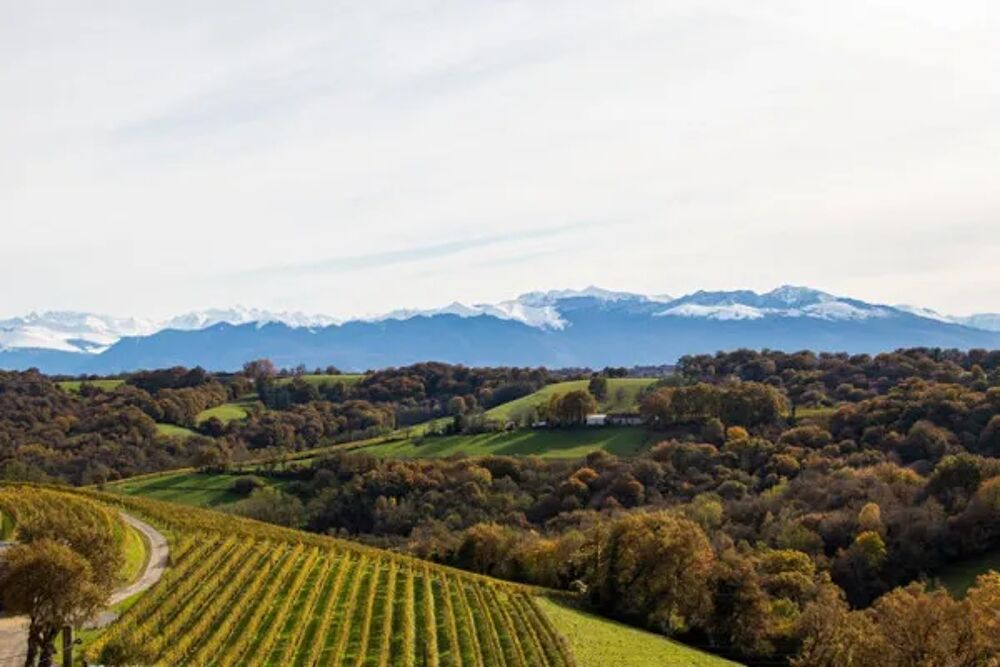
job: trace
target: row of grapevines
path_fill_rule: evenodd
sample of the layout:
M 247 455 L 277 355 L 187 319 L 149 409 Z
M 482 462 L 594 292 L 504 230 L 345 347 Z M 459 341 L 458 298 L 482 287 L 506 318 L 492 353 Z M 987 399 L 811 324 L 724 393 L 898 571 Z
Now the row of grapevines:
M 270 609 L 269 605 L 261 602 L 274 600 L 282 586 L 289 580 L 295 568 L 305 556 L 305 547 L 299 544 L 292 549 L 274 576 L 268 583 L 259 597 L 259 601 L 252 609 L 248 617 L 241 621 L 241 626 L 221 653 L 216 662 L 221 665 L 234 665 L 242 663 L 252 641 L 256 636 Z
M 439 577 L 437 581 L 437 590 L 441 600 L 443 612 L 443 622 L 445 626 L 448 643 L 448 648 L 445 654 L 449 667 L 457 666 L 462 664 L 462 652 L 458 628 L 457 616 L 450 591 L 447 577 Z
M 508 593 L 507 602 L 508 607 L 516 625 L 527 638 L 527 643 L 531 655 L 527 657 L 529 664 L 543 664 L 552 663 L 559 664 L 559 657 L 558 650 L 543 640 L 533 614 L 526 613 L 521 594 Z
M 575 667 L 575 660 L 566 640 L 557 630 L 548 617 L 538 606 L 534 599 L 529 597 L 525 596 L 525 601 L 530 607 L 541 628 L 543 628 L 548 641 L 558 648 L 561 659 L 561 663 L 569 667 Z
M 139 635 L 138 626 L 143 623 L 175 594 L 179 582 L 189 581 L 191 572 L 201 565 L 203 556 L 217 545 L 214 540 L 200 534 L 194 534 L 192 538 L 192 546 L 183 550 L 174 560 L 174 565 L 166 574 L 156 587 L 144 594 L 138 603 L 130 608 L 110 629 L 106 630 L 88 649 L 88 657 L 95 662 L 105 645 L 123 638 L 128 635 Z
M 379 645 L 378 662 L 378 667 L 388 667 L 392 651 L 392 627 L 396 586 L 398 578 L 398 564 L 390 562 L 388 576 L 384 591 L 382 622 Z M 360 647 L 359 656 L 365 654 L 364 647 Z
M 291 619 L 291 633 L 278 660 L 279 664 L 286 665 L 293 664 L 295 656 L 300 649 L 301 642 L 309 625 L 309 621 L 315 615 L 317 602 L 320 595 L 326 587 L 327 581 L 333 576 L 335 560 L 332 556 L 326 558 L 318 573 L 313 585 L 307 589 L 307 594 L 297 619 Z
M 181 611 L 187 604 L 190 597 L 196 595 L 204 579 L 208 578 L 226 559 L 232 550 L 236 549 L 240 542 L 239 538 L 231 537 L 220 544 L 183 579 L 178 581 L 175 589 L 159 604 L 155 606 L 142 604 L 149 612 L 145 618 L 137 627 L 138 631 L 151 631 L 156 634 L 162 635 L 162 628 L 170 623 Z
M 258 566 L 250 581 L 242 585 L 237 582 L 237 587 L 241 588 L 239 595 L 232 603 L 228 613 L 221 615 L 208 635 L 197 647 L 190 662 L 194 664 L 205 664 L 220 653 L 223 648 L 232 639 L 246 617 L 245 612 L 252 607 L 264 587 L 272 578 L 277 570 L 276 565 L 285 559 L 289 551 L 288 545 L 275 545 L 271 550 L 265 545 L 264 555 L 267 562 L 267 567 Z
M 437 617 L 432 583 L 429 568 L 424 567 L 422 574 L 422 594 L 424 625 L 427 644 L 427 661 L 428 667 L 439 667 L 440 662 L 437 632 Z M 415 663 L 415 660 L 410 661 L 410 652 L 407 648 L 407 667 Z M 407 642 L 414 641 L 416 638 L 406 637 Z
M 416 598 L 415 573 L 412 569 L 408 569 L 404 585 L 402 629 L 403 633 L 402 662 L 407 667 L 412 667 L 416 662 L 416 633 L 417 629 L 416 616 Z M 428 633 L 427 638 L 428 642 L 435 641 L 434 633 Z
M 169 621 L 160 627 L 160 634 L 166 637 L 179 637 L 187 634 L 188 627 L 199 618 L 203 616 L 202 609 L 213 603 L 231 582 L 233 576 L 239 575 L 247 560 L 253 557 L 255 542 L 243 539 L 224 562 L 207 577 L 199 581 L 197 588 L 185 603 Z
M 351 621 L 354 617 L 354 612 L 356 608 L 362 585 L 367 575 L 371 575 L 370 560 L 363 556 L 358 562 L 347 597 L 341 611 L 336 643 L 333 652 L 334 660 L 345 654 L 352 627 Z
M 485 667 L 484 656 L 481 639 L 477 630 L 477 626 L 470 603 L 461 581 L 452 581 L 449 577 L 449 586 L 453 591 L 465 630 L 463 634 L 469 640 L 472 658 L 478 667 Z
M 318 549 L 312 548 L 308 552 L 305 562 L 291 583 L 259 642 L 253 654 L 260 657 L 262 662 L 266 662 L 278 638 L 279 632 L 283 627 L 283 623 L 302 586 L 320 558 L 321 553 Z
M 334 615 L 349 572 L 355 564 L 349 556 L 342 556 L 340 560 L 340 564 L 330 592 L 316 620 L 316 629 L 313 640 L 307 647 L 305 652 L 301 655 L 298 664 L 305 665 L 316 665 L 318 657 L 322 651 L 327 636 L 332 635 L 332 629 L 335 619 Z
M 205 604 L 192 609 L 193 621 L 183 625 L 184 630 L 165 634 L 177 638 L 160 658 L 164 664 L 202 664 L 199 660 L 187 661 L 189 650 L 204 637 L 210 633 L 239 592 L 242 585 L 250 579 L 258 564 L 266 558 L 266 549 L 271 546 L 266 543 L 258 544 L 250 543 L 253 547 L 248 557 L 242 559 L 239 567 L 220 574 L 218 583 L 212 587 Z
M 359 625 L 360 635 L 358 639 L 356 648 L 355 667 L 363 665 L 371 629 L 372 620 L 375 610 L 375 600 L 379 588 L 378 584 L 383 571 L 381 561 L 376 561 L 369 577 L 369 582 L 363 615 Z

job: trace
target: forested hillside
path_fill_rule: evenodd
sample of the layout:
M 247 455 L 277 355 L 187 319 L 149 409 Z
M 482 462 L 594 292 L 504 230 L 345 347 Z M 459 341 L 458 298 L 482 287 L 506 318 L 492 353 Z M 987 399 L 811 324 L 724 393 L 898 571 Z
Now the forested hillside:
M 575 460 L 505 457 L 406 460 L 365 454 L 365 449 L 330 454 L 304 466 L 258 472 L 265 487 L 230 505 L 231 511 L 263 518 L 277 505 L 289 510 L 270 518 L 405 551 L 446 564 L 528 583 L 583 591 L 593 610 L 755 662 L 792 661 L 802 665 L 840 665 L 851 654 L 859 665 L 911 665 L 916 654 L 932 664 L 949 664 L 946 656 L 967 655 L 968 664 L 981 665 L 1000 648 L 987 630 L 999 609 L 1000 577 L 984 577 L 961 600 L 935 588 L 937 573 L 1000 551 L 1000 457 L 1000 356 L 996 352 L 911 350 L 878 357 L 740 352 L 682 359 L 678 373 L 644 395 L 640 407 L 652 445 L 638 456 L 616 457 L 600 451 Z M 911 627 L 927 628 L 914 637 Z

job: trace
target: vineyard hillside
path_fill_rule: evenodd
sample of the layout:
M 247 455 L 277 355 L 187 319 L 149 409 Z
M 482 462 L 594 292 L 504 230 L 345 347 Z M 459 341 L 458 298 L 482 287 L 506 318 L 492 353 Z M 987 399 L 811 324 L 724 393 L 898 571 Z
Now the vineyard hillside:
M 143 498 L 107 494 L 92 490 L 58 491 L 22 486 L 6 495 L 8 516 L 32 509 L 15 507 L 27 488 L 35 496 L 52 494 L 58 500 L 73 499 L 78 507 L 105 509 L 84 521 L 115 521 L 119 509 L 157 525 L 170 540 L 172 565 L 159 583 L 130 606 L 120 619 L 95 637 L 88 635 L 84 653 L 91 663 L 111 663 L 121 659 L 143 664 L 227 665 L 429 665 L 566 666 L 595 664 L 573 654 L 579 629 L 565 623 L 566 614 L 551 614 L 547 598 L 558 593 L 496 580 L 342 540 L 279 527 L 212 511 Z M 677 665 L 720 665 L 729 663 L 657 636 L 630 630 L 647 641 L 668 645 Z M 623 641 L 616 662 L 623 667 L 651 665 L 642 652 L 632 655 Z

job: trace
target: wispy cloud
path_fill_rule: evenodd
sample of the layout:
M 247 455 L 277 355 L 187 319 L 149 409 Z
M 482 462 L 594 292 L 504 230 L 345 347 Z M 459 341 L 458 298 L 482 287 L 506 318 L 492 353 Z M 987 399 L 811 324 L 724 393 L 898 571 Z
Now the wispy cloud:
M 308 262 L 292 263 L 262 267 L 232 273 L 228 276 L 241 278 L 342 273 L 443 258 L 471 250 L 532 240 L 556 237 L 608 224 L 600 221 L 581 221 L 573 223 L 515 233 L 483 236 L 387 251 L 340 257 Z

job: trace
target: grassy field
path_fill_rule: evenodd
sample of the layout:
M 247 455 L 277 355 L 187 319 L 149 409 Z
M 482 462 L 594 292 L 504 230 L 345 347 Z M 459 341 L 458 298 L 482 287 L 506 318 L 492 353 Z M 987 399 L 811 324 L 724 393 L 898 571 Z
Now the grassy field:
M 245 397 L 235 401 L 226 403 L 203 411 L 197 415 L 196 420 L 199 424 L 213 417 L 217 418 L 225 424 L 235 420 L 241 420 L 247 417 L 256 401 L 256 395 L 249 397 Z
M 567 640 L 571 650 L 579 665 L 604 665 L 620 667 L 720 667 L 737 664 L 713 655 L 701 652 L 684 645 L 575 608 L 549 598 L 540 598 L 538 604 L 559 631 Z
M 539 405 L 546 405 L 553 395 L 564 394 L 570 391 L 587 389 L 589 380 L 575 380 L 548 385 L 534 393 L 495 407 L 486 412 L 487 417 L 502 420 L 510 419 L 526 409 Z M 603 412 L 638 412 L 638 396 L 642 390 L 655 384 L 658 380 L 651 378 L 610 378 L 608 382 L 607 398 L 599 403 L 599 410 Z
M 126 524 L 121 543 L 125 559 L 122 570 L 122 580 L 129 583 L 136 581 L 145 569 L 149 554 L 149 548 L 144 536 L 131 526 Z
M 185 505 L 203 507 L 217 507 L 240 500 L 244 497 L 232 492 L 232 483 L 242 475 L 189 472 L 182 472 L 174 474 L 144 478 L 133 481 L 125 481 L 109 485 L 110 490 L 128 495 L 138 496 Z
M 599 449 L 620 456 L 634 455 L 646 446 L 648 435 L 644 429 L 633 427 L 605 427 L 595 428 L 525 430 L 499 433 L 412 438 L 366 446 L 361 451 L 381 456 L 416 457 L 441 457 L 457 454 L 472 456 L 495 455 L 536 455 L 548 458 L 577 458 Z
M 323 374 L 306 374 L 298 377 L 308 383 L 318 385 L 324 383 L 331 383 L 342 382 L 348 385 L 356 383 L 364 378 L 365 374 L 339 374 L 335 375 Z M 286 384 L 292 381 L 295 377 L 282 377 L 277 379 L 277 384 Z
M 936 578 L 954 595 L 960 597 L 964 596 L 966 592 L 975 582 L 976 577 L 991 570 L 1000 571 L 1000 551 L 993 551 L 980 556 L 952 563 L 935 574 Z
M 85 382 L 106 391 L 111 391 L 124 383 L 123 379 L 95 379 L 97 380 L 81 381 L 77 380 L 69 381 L 62 381 L 55 383 L 60 387 L 66 391 L 76 393 L 80 391 L 81 385 Z
M 197 433 L 190 429 L 172 424 L 161 423 L 157 423 L 156 427 L 159 434 L 167 436 L 185 438 L 197 435 Z

